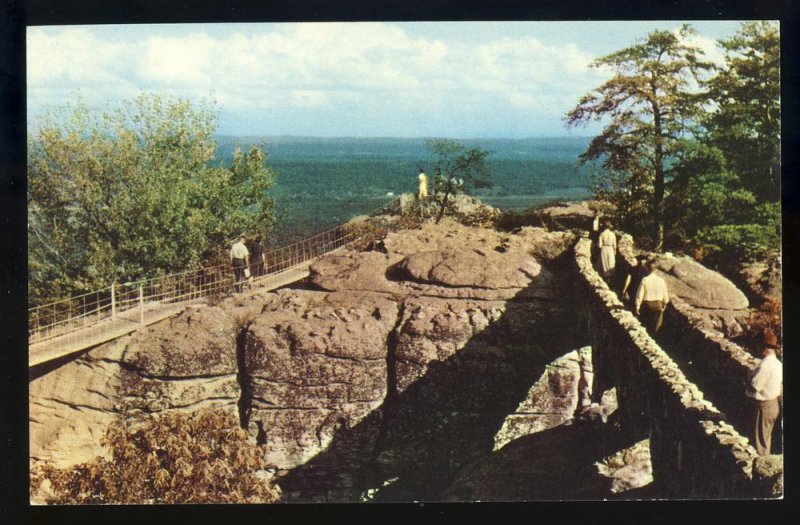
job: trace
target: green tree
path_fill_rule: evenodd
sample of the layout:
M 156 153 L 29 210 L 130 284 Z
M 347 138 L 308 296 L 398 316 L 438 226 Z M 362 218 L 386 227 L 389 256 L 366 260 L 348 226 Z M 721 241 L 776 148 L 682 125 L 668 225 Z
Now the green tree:
M 687 38 L 696 33 L 686 24 L 678 32 L 654 31 L 642 42 L 593 61 L 594 67 L 611 69 L 613 76 L 602 85 L 580 99 L 578 104 L 566 117 L 567 125 L 573 127 L 606 119 L 607 123 L 599 136 L 594 137 L 579 160 L 584 163 L 596 160 L 616 181 L 618 190 L 631 196 L 643 195 L 648 209 L 645 217 L 621 217 L 626 224 L 642 223 L 645 218 L 654 249 L 662 249 L 664 240 L 664 203 L 667 175 L 671 164 L 691 138 L 703 109 L 703 100 L 698 89 L 698 79 L 712 66 L 702 60 L 703 51 L 687 42 Z
M 262 231 L 273 223 L 273 201 L 264 193 L 273 185 L 274 173 L 265 167 L 266 153 L 254 146 L 246 154 L 237 149 L 232 167 L 214 166 L 216 144 L 211 135 L 216 127 L 216 114 L 211 104 L 169 99 L 154 95 L 142 95 L 99 116 L 91 112 L 81 103 L 58 110 L 46 116 L 28 140 L 28 220 L 29 298 L 33 304 L 107 286 L 114 281 L 128 281 L 195 267 L 220 253 L 232 238 L 241 232 Z
M 683 156 L 674 166 L 667 207 L 675 243 L 696 250 L 704 255 L 714 255 L 718 262 L 728 263 L 763 254 L 766 249 L 777 248 L 780 241 L 780 187 L 778 177 L 780 165 L 780 110 L 779 37 L 777 24 L 769 22 L 744 22 L 734 37 L 719 41 L 725 51 L 726 61 L 706 83 L 709 109 L 694 143 L 687 147 Z
M 759 201 L 771 201 L 776 202 L 780 200 L 780 147 L 781 125 L 780 82 L 780 41 L 779 28 L 776 22 L 762 21 L 744 22 L 735 36 L 719 41 L 726 54 L 725 66 L 708 82 L 709 96 L 717 106 L 705 123 L 708 130 L 707 141 L 722 151 L 731 170 L 736 173 L 742 186 L 753 193 Z
M 468 148 L 458 141 L 450 139 L 437 139 L 426 141 L 426 148 L 436 156 L 433 161 L 434 171 L 432 182 L 433 189 L 439 205 L 439 209 L 435 223 L 439 223 L 445 212 L 450 197 L 458 190 L 468 192 L 470 188 L 485 188 L 491 186 L 490 174 L 485 161 L 490 152 L 478 147 Z

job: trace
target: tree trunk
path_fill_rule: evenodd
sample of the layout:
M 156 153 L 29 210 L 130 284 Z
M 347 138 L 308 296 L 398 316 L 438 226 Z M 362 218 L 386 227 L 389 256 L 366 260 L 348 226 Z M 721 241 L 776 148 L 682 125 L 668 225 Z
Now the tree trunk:
M 665 180 L 662 135 L 662 125 L 659 105 L 654 101 L 652 105 L 654 121 L 653 120 L 655 140 L 656 138 L 654 165 L 655 170 L 654 185 L 653 212 L 654 225 L 653 240 L 655 245 L 654 250 L 658 252 L 663 252 L 664 236 L 664 219 L 663 204 L 665 189 Z M 656 88 L 653 84 L 653 97 L 656 98 Z

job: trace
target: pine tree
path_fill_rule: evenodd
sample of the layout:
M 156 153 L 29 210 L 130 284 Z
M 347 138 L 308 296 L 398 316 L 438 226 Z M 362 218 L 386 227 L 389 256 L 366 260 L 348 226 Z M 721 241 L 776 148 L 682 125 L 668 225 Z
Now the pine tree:
M 579 104 L 565 117 L 569 126 L 580 126 L 592 121 L 607 121 L 600 135 L 594 137 L 580 159 L 584 163 L 596 161 L 613 177 L 623 176 L 625 185 L 617 190 L 645 201 L 647 211 L 644 217 L 621 217 L 628 225 L 646 218 L 654 249 L 664 249 L 664 208 L 665 186 L 671 161 L 678 156 L 694 132 L 703 109 L 703 99 L 698 87 L 698 80 L 712 65 L 702 60 L 703 50 L 686 42 L 695 33 L 687 24 L 675 32 L 654 31 L 642 42 L 595 60 L 593 67 L 610 69 L 613 75 L 608 81 L 580 99 Z

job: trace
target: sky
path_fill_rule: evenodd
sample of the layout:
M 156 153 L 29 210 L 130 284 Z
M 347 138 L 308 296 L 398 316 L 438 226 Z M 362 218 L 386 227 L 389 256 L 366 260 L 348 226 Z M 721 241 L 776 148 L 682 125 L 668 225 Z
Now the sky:
M 509 138 L 591 135 L 599 130 L 599 123 L 576 129 L 565 128 L 563 117 L 586 94 L 610 76 L 607 70 L 590 67 L 592 60 L 636 43 L 653 30 L 676 30 L 684 21 L 600 22 L 421 22 L 198 24 L 43 26 L 28 27 L 26 36 L 28 125 L 31 130 L 44 111 L 81 100 L 93 110 L 105 111 L 142 93 L 156 93 L 193 100 L 214 100 L 218 110 L 218 133 L 231 135 L 358 136 L 404 137 Z M 732 36 L 740 25 L 735 21 L 688 21 L 699 33 L 693 42 L 706 51 L 709 59 L 719 61 L 722 56 L 715 40 Z

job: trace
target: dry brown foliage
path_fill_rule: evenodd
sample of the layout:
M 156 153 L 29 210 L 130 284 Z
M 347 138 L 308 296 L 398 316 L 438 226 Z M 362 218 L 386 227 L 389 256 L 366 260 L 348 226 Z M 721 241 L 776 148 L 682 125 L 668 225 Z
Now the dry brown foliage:
M 760 349 L 764 333 L 769 330 L 778 337 L 779 344 L 782 344 L 782 302 L 768 299 L 766 299 L 759 308 L 750 315 L 747 324 L 747 329 L 744 335 L 752 347 Z
M 251 443 L 234 415 L 223 410 L 202 410 L 191 414 L 172 413 L 152 418 L 134 431 L 125 420 L 109 425 L 104 444 L 111 448 L 112 460 L 98 458 L 94 461 L 62 470 L 49 466 L 33 468 L 31 478 L 31 493 L 35 493 L 45 479 L 50 481 L 53 495 L 47 503 L 62 504 L 141 504 L 210 503 L 265 503 L 278 501 L 280 491 L 268 480 L 256 474 L 266 467 L 262 448 Z

